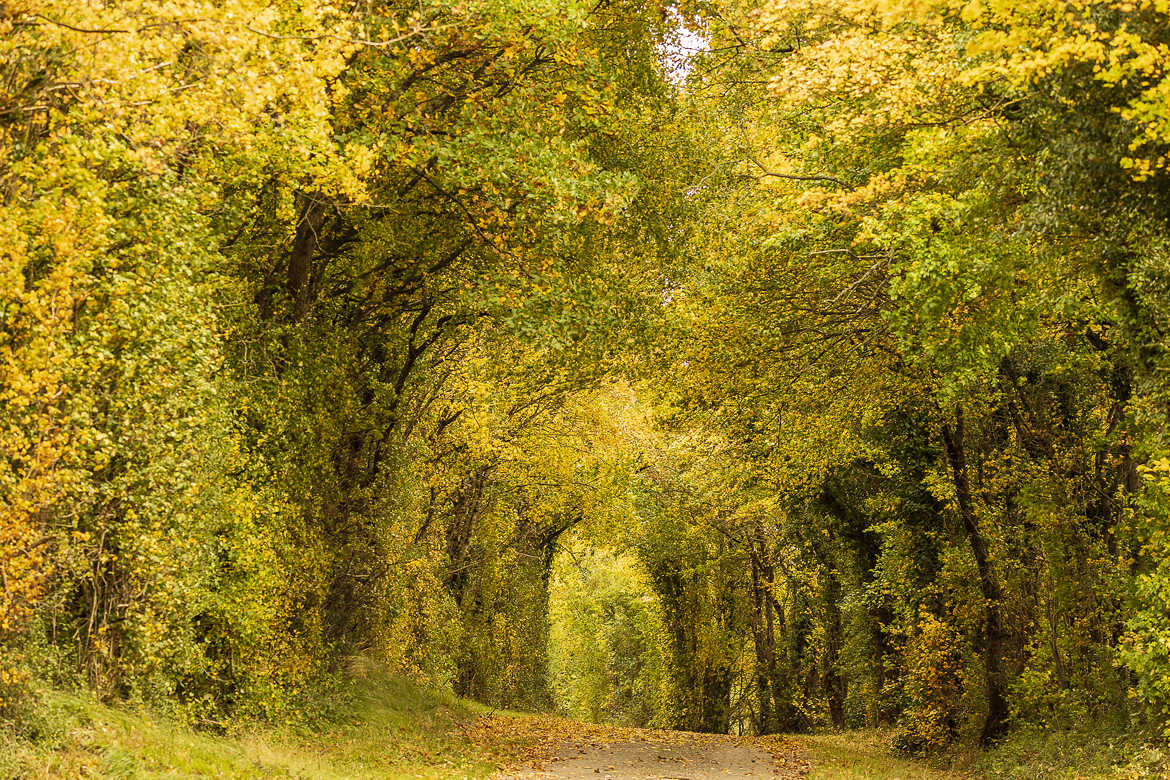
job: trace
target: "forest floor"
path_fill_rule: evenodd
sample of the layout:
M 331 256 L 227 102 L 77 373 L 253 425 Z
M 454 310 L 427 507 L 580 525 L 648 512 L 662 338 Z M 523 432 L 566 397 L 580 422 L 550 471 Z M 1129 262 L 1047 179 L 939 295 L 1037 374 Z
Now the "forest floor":
M 793 780 L 807 776 L 808 764 L 801 749 L 794 742 L 670 731 L 649 730 L 587 724 L 556 718 L 527 717 L 513 720 L 509 725 L 519 733 L 526 734 L 527 749 L 512 766 L 496 775 L 497 780 L 744 780 L 751 778 L 773 778 Z
M 595 725 L 553 716 L 503 712 L 376 673 L 355 682 L 351 691 L 337 699 L 337 710 L 306 719 L 301 725 L 258 726 L 220 733 L 196 730 L 151 710 L 101 704 L 87 694 L 43 690 L 31 700 L 25 717 L 16 723 L 0 721 L 0 778 L 298 778 L 328 780 L 332 778 L 463 778 L 479 780 L 723 780 L 750 778 L 829 780 L 957 780 L 961 778 L 1118 779 L 1165 777 L 1162 753 L 1141 758 L 1131 750 L 1096 743 L 1024 741 L 995 753 L 950 756 L 948 769 L 890 755 L 890 734 L 869 731 L 781 737 L 732 737 Z M 1125 752 L 1131 759 L 1116 761 Z
M 757 778 L 825 780 L 957 780 L 987 777 L 972 767 L 975 756 L 951 758 L 959 768 L 945 769 L 923 762 L 891 756 L 886 738 L 875 732 L 847 732 L 838 734 L 760 737 L 742 737 L 641 729 L 592 724 L 545 716 L 498 716 L 480 721 L 478 727 L 489 743 L 500 744 L 490 733 L 505 728 L 515 748 L 507 765 L 492 780 L 738 780 Z

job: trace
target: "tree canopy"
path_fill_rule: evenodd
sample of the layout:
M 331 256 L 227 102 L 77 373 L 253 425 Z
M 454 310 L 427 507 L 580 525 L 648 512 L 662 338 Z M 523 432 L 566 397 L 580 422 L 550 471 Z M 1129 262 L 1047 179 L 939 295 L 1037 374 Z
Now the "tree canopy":
M 563 710 L 587 719 L 741 734 L 889 724 L 902 751 L 922 754 L 961 739 L 991 743 L 1015 728 L 1100 722 L 1170 732 L 1170 9 L 1165 0 L 720 0 L 716 2 L 197 0 L 15 0 L 0 6 L 0 710 L 16 718 L 30 684 L 85 685 L 104 697 L 145 699 L 209 727 L 249 718 L 281 719 L 321 697 L 355 657 L 492 704 Z

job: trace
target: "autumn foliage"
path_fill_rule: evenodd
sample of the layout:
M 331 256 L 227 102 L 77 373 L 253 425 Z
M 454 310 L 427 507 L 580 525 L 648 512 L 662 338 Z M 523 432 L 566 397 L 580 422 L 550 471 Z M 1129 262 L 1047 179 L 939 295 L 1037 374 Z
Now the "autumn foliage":
M 0 4 L 0 708 L 13 723 L 36 686 L 85 686 L 104 699 L 142 699 L 206 728 L 313 712 L 352 666 L 366 663 L 480 700 L 630 724 L 742 733 L 888 725 L 906 753 L 1090 722 L 1165 734 L 1170 710 L 1170 455 L 1166 341 L 1170 326 L 1170 10 L 1164 1 L 881 0 L 672 3 L 496 0 L 336 3 L 325 0 L 16 1 Z

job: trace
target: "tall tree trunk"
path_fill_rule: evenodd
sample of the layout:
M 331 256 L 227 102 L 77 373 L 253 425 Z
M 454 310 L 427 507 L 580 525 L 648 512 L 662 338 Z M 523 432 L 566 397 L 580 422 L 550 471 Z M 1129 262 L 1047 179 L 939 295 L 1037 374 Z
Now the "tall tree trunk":
M 982 639 L 982 651 L 985 665 L 988 711 L 981 735 L 982 744 L 987 744 L 1002 736 L 1006 729 L 1008 712 L 1005 692 L 1006 682 L 1003 667 L 1003 652 L 1004 636 L 1000 614 L 1001 592 L 990 563 L 987 544 L 980 530 L 973 510 L 964 442 L 965 436 L 965 422 L 963 409 L 960 405 L 956 409 L 953 426 L 943 425 L 942 435 L 955 486 L 960 518 L 975 560 L 984 607 L 985 624 Z
M 767 734 L 802 730 L 805 726 L 802 715 L 793 704 L 796 674 L 790 665 L 790 656 L 786 652 L 782 659 L 778 651 L 777 637 L 786 638 L 788 629 L 783 606 L 777 602 L 775 594 L 775 569 L 769 548 L 761 529 L 757 527 L 753 538 L 749 540 L 753 580 L 753 596 L 751 620 L 756 657 L 756 684 L 760 707 L 756 725 L 758 733 Z
M 823 591 L 823 603 L 825 618 L 825 651 L 822 680 L 828 702 L 831 721 L 836 728 L 843 729 L 846 724 L 846 703 L 847 681 L 840 668 L 840 653 L 843 643 L 843 631 L 840 607 L 841 590 L 839 580 L 830 560 L 824 563 L 825 585 Z
M 777 690 L 775 686 L 777 675 L 774 609 L 767 590 L 771 585 L 770 578 L 766 578 L 758 555 L 753 554 L 751 558 L 752 580 L 752 608 L 750 616 L 756 658 L 755 679 L 759 706 L 755 726 L 757 733 L 762 734 L 776 733 L 780 730 L 779 713 L 776 704 Z

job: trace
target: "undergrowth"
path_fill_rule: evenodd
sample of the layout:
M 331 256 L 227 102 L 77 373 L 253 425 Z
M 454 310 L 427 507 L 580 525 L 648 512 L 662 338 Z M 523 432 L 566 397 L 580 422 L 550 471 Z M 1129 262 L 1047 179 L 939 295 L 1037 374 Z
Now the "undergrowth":
M 104 705 L 86 693 L 45 690 L 36 692 L 19 721 L 12 721 L 0 730 L 0 778 L 104 777 L 109 778 L 200 777 L 393 778 L 481 778 L 490 774 L 504 757 L 497 746 L 476 737 L 475 720 L 489 711 L 481 705 L 427 689 L 374 671 L 352 682 L 328 713 L 278 728 L 270 725 L 241 725 L 224 734 L 203 733 L 142 708 Z
M 1074 730 L 1017 730 L 1003 742 L 985 754 L 980 763 L 989 776 L 998 780 L 1095 780 L 1099 778 L 1113 780 L 1132 780 L 1170 777 L 1170 749 L 1164 742 L 1137 732 L 1128 733 L 1102 727 Z

